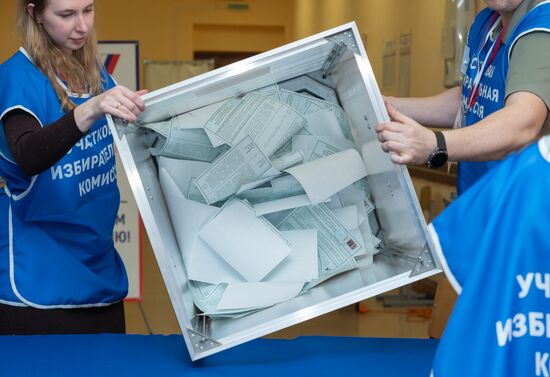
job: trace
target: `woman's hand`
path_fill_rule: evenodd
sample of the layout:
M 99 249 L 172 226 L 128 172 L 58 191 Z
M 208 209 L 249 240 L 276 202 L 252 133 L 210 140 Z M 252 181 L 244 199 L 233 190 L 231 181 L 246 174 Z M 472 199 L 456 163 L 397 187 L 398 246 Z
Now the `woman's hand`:
M 141 96 L 148 92 L 145 90 L 140 90 L 135 92 L 123 86 L 117 86 L 97 96 L 92 98 L 75 108 L 75 120 L 78 127 L 84 133 L 88 131 L 95 121 L 108 114 L 132 123 L 136 121 L 138 116 L 144 111 L 145 107 L 144 101 L 142 100 Z

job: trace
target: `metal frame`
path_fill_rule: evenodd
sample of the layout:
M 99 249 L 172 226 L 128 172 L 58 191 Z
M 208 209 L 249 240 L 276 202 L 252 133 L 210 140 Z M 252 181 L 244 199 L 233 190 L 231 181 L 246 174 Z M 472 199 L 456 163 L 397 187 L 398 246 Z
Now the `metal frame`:
M 428 236 L 427 228 L 406 168 L 394 165 L 380 149 L 367 116 L 363 114 L 363 107 L 353 102 L 356 98 L 352 96 L 344 100 L 346 111 L 355 112 L 349 121 L 358 124 L 365 140 L 370 142 L 377 154 L 373 161 L 384 164 L 384 171 L 371 177 L 374 183 L 383 186 L 380 197 L 386 200 L 395 200 L 406 215 L 405 224 L 411 224 L 404 235 L 413 239 L 411 250 L 395 249 L 415 258 L 423 258 L 412 262 L 383 252 L 374 256 L 374 263 L 335 277 L 304 295 L 242 318 L 229 320 L 200 321 L 192 310 L 183 262 L 173 232 L 159 184 L 155 166 L 148 151 L 146 134 L 135 125 L 127 125 L 117 119 L 107 117 L 135 196 L 189 352 L 193 360 L 208 356 L 256 338 L 402 286 L 440 272 L 439 263 L 432 255 L 433 246 Z M 303 67 L 286 64 L 295 54 L 300 54 L 300 62 L 311 62 L 319 72 L 335 44 L 331 39 L 344 37 L 354 40 L 355 49 L 344 49 L 338 64 L 333 64 L 332 73 L 336 85 L 353 85 L 367 99 L 377 122 L 389 119 L 355 24 L 350 23 L 316 35 L 147 94 L 144 98 L 147 106 L 138 123 L 162 120 L 174 115 L 255 89 L 271 80 L 285 80 L 306 73 Z M 394 214 L 390 208 L 379 212 L 382 223 Z M 391 236 L 399 241 L 399 228 L 397 234 Z M 389 230 L 380 229 L 385 235 Z

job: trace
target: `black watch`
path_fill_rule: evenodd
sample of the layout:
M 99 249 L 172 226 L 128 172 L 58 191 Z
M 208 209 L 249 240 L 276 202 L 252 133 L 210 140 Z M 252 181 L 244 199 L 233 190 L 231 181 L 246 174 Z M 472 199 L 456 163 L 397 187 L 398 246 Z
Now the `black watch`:
M 439 131 L 434 131 L 435 135 L 436 135 L 437 145 L 436 149 L 430 155 L 426 163 L 429 168 L 437 169 L 444 165 L 448 160 L 448 154 L 445 139 L 443 133 Z

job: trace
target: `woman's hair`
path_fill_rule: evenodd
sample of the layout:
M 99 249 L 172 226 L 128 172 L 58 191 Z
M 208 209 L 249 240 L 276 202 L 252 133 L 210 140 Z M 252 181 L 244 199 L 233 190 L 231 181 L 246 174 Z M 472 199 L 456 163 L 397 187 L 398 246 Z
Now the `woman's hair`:
M 22 39 L 22 45 L 33 60 L 34 64 L 46 75 L 54 89 L 65 111 L 74 109 L 76 105 L 71 101 L 66 91 L 58 81 L 58 77 L 63 79 L 71 92 L 80 95 L 88 93 L 92 95 L 96 95 L 102 92 L 101 65 L 97 48 L 97 41 L 95 32 L 91 30 L 83 47 L 73 52 L 71 56 L 67 55 L 55 44 L 42 25 L 36 21 L 37 16 L 43 13 L 49 0 L 19 0 L 17 11 L 17 27 Z M 34 17 L 30 15 L 27 9 L 27 4 L 34 4 Z

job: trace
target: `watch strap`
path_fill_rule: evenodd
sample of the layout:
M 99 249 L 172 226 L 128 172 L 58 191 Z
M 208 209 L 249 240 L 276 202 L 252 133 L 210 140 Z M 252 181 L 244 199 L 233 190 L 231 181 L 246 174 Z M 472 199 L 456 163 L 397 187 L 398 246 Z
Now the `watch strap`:
M 445 138 L 442 132 L 440 131 L 434 131 L 436 138 L 437 145 L 437 149 L 445 151 L 447 151 L 446 143 Z

